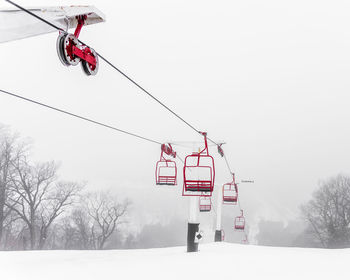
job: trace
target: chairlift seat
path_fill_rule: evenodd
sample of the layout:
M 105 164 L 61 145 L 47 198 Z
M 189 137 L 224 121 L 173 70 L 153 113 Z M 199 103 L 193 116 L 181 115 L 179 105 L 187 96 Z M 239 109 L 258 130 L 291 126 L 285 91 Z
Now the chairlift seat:
M 245 218 L 243 216 L 239 216 L 235 218 L 235 222 L 234 226 L 235 230 L 240 231 L 244 231 L 245 227 Z
M 236 186 L 232 183 L 228 183 L 223 186 L 223 202 L 226 204 L 233 204 L 233 205 L 237 204 L 238 198 L 238 191 Z
M 156 169 L 156 185 L 176 185 L 177 183 L 177 169 L 176 164 L 174 161 L 168 160 L 161 160 L 157 162 Z
M 211 198 L 207 196 L 201 196 L 199 200 L 199 208 L 200 212 L 209 212 L 211 211 L 211 207 L 212 203 L 211 202 Z
M 169 144 L 168 146 L 164 144 L 162 144 L 161 149 L 161 153 L 160 160 L 157 162 L 156 167 L 155 175 L 156 179 L 156 185 L 167 185 L 172 186 L 177 185 L 177 169 L 176 162 L 172 160 L 168 159 L 164 157 L 164 153 L 175 158 L 177 153 L 173 151 L 171 145 Z
M 214 161 L 213 157 L 209 155 L 205 155 L 197 153 L 193 153 L 192 155 L 188 155 L 185 159 L 184 172 L 184 185 L 185 191 L 196 192 L 212 192 L 214 188 L 214 181 L 215 177 L 214 166 Z

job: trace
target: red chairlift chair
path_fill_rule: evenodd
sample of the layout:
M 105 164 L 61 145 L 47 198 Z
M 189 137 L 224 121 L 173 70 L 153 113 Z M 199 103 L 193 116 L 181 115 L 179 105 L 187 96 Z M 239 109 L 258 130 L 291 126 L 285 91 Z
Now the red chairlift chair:
M 212 203 L 211 202 L 211 197 L 205 196 L 201 196 L 199 199 L 199 211 L 202 212 L 210 212 L 211 210 Z
M 170 185 L 172 186 L 177 184 L 177 171 L 176 162 L 171 160 L 164 157 L 164 153 L 174 158 L 176 157 L 176 153 L 172 148 L 171 144 L 165 145 L 167 144 L 162 144 L 161 147 L 161 154 L 160 159 L 158 162 L 157 161 L 155 174 L 156 178 L 156 185 Z
M 186 156 L 184 164 L 183 173 L 184 179 L 183 196 L 211 196 L 214 188 L 215 174 L 215 170 L 214 161 L 213 157 L 209 155 L 208 147 L 207 142 L 207 133 L 203 132 L 202 134 L 204 137 L 205 147 L 202 151 Z
M 243 244 L 249 244 L 248 237 L 245 233 L 244 237 L 241 242 Z
M 238 200 L 238 187 L 236 183 L 235 182 L 235 176 L 233 172 L 233 181 L 229 183 L 223 185 L 223 203 L 225 204 L 236 205 Z
M 241 210 L 241 215 L 236 217 L 235 220 L 234 225 L 234 229 L 238 231 L 244 231 L 245 227 L 245 219 L 243 215 L 243 210 Z

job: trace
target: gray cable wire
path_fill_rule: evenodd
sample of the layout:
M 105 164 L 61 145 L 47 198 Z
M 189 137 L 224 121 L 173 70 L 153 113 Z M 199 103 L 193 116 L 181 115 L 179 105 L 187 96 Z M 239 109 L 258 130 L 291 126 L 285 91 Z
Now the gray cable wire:
M 86 117 L 78 115 L 56 107 L 39 102 L 35 100 L 24 97 L 4 90 L 0 89 L 0 92 L 9 96 L 13 97 L 44 107 L 64 114 L 83 120 L 97 125 L 117 131 L 131 136 L 157 144 L 161 145 L 162 143 L 139 135 L 126 131 L 115 127 Z

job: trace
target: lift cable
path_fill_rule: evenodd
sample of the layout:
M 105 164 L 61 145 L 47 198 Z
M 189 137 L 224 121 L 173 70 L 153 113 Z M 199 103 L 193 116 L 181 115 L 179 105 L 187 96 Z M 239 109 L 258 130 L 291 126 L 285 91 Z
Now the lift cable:
M 193 146 L 196 145 L 201 146 L 199 145 L 203 145 L 203 140 L 202 142 L 198 141 L 172 141 L 167 143 L 171 144 L 173 146 L 177 146 L 193 150 Z M 217 146 L 216 144 L 208 144 L 208 147 Z M 221 144 L 225 144 L 223 143 L 218 143 Z
M 7 2 L 21 10 L 27 13 L 41 21 L 56 29 L 65 33 L 67 33 L 66 31 L 52 23 L 37 15 L 17 4 L 9 0 L 4 0 Z
M 19 95 L 0 89 L 0 92 L 9 96 L 29 102 L 58 112 L 77 118 L 97 125 L 110 129 L 141 139 L 147 141 L 157 144 L 162 145 L 162 143 L 155 140 L 138 135 L 115 127 L 95 120 L 64 110 L 56 107 L 51 106 L 35 100 L 27 98 L 23 96 Z
M 223 156 L 225 160 L 227 167 L 230 173 L 233 174 L 233 173 L 230 166 L 225 153 L 224 155 L 223 155 Z
M 176 156 L 183 164 L 185 163 L 183 159 L 182 160 L 182 156 L 181 158 L 177 153 Z
M 0 93 L 1 92 L 10 96 L 48 108 L 65 114 L 101 126 L 132 136 L 151 142 L 161 145 L 162 143 L 121 129 L 81 116 L 46 104 L 12 93 L 0 89 Z M 98 52 L 96 52 L 99 57 L 114 69 L 131 82 L 141 90 L 171 113 L 196 132 L 202 134 L 201 132 L 179 115 L 176 113 L 156 97 L 138 83 L 133 79 L 126 74 Z M 7 2 L 50 26 L 61 32 L 67 34 L 68 32 L 50 22 L 19 5 L 15 3 L 10 0 L 4 0 Z M 225 154 L 224 153 L 224 157 L 228 170 L 232 175 L 232 171 L 229 164 Z M 221 145 L 207 137 L 208 140 L 217 146 Z M 83 42 L 79 40 L 79 42 L 89 47 L 88 45 Z M 178 155 L 177 157 L 183 162 L 183 161 Z M 240 210 L 242 209 L 238 200 Z
M 126 74 L 98 52 L 96 52 L 98 56 L 114 69 L 122 75 L 136 86 L 154 100 L 166 109 L 171 113 L 196 132 L 201 134 L 201 132 L 179 115 L 176 113 L 156 97 L 153 95 L 133 79 Z M 10 0 L 4 0 L 7 2 L 43 22 L 63 33 L 67 34 L 68 32 L 39 16 L 33 13 L 27 9 L 17 4 Z M 138 135 L 117 129 L 114 129 L 128 134 L 133 135 L 139 138 L 143 138 L 155 143 L 159 144 L 159 142 L 155 141 L 139 136 Z M 224 154 L 224 158 L 229 171 L 232 175 L 232 171 L 227 160 L 226 156 Z M 208 140 L 217 146 L 221 144 L 214 142 L 211 138 L 207 137 Z M 83 42 L 79 40 L 79 42 L 89 47 L 88 45 Z M 101 123 L 99 124 L 111 128 L 113 128 L 109 126 Z M 92 122 L 99 123 L 94 121 L 85 119 Z M 21 98 L 20 95 L 16 97 Z M 12 95 L 15 96 L 17 95 Z M 43 105 L 45 104 L 40 104 Z M 46 106 L 49 107 L 51 106 Z M 69 112 L 64 112 L 67 113 Z M 75 114 L 70 114 L 73 115 Z
M 156 97 L 138 83 L 133 79 L 126 74 L 98 52 L 96 52 L 98 56 L 114 69 L 117 71 L 136 86 L 158 103 L 170 112 L 184 123 L 192 129 L 198 133 L 201 134 L 201 132 L 179 115 L 176 113 Z M 31 15 L 59 31 L 63 32 L 67 34 L 67 32 L 61 28 L 53 24 L 37 15 L 36 15 L 27 9 L 9 0 L 4 0 L 21 10 Z M 217 145 L 219 145 L 208 137 L 207 138 L 208 140 Z M 83 42 L 79 40 L 81 43 L 89 47 L 88 45 Z

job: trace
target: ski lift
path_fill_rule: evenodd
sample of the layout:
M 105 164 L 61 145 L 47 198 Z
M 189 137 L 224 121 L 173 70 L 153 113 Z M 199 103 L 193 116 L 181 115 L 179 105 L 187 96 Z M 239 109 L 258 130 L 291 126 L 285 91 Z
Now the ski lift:
M 245 239 L 242 239 L 241 243 L 244 244 L 249 244 L 248 237 L 245 233 L 244 238 Z
M 207 142 L 207 133 L 203 132 L 201 134 L 204 136 L 205 148 L 197 153 L 193 153 L 190 155 L 186 156 L 184 164 L 183 172 L 184 178 L 184 189 L 182 194 L 186 196 L 185 192 L 195 192 L 194 196 L 209 195 L 211 196 L 214 188 L 215 174 L 214 160 L 211 155 L 210 157 Z
M 162 144 L 161 147 L 161 153 L 160 160 L 157 162 L 156 166 L 156 170 L 155 174 L 156 178 L 156 185 L 170 185 L 172 186 L 177 184 L 177 171 L 176 162 L 171 160 L 164 157 L 164 153 L 174 158 L 176 157 L 176 153 L 172 148 L 171 144 L 165 145 L 167 144 Z
M 236 183 L 235 182 L 235 175 L 236 174 L 232 173 L 233 178 L 232 182 L 228 183 L 223 185 L 223 203 L 225 204 L 236 205 L 238 200 L 238 187 Z
M 202 212 L 210 212 L 211 210 L 211 205 L 212 205 L 211 201 L 211 197 L 205 196 L 200 196 L 199 201 L 199 211 Z
M 245 227 L 245 219 L 243 215 L 243 210 L 241 210 L 241 215 L 236 217 L 235 220 L 234 225 L 234 229 L 238 231 L 244 231 Z

